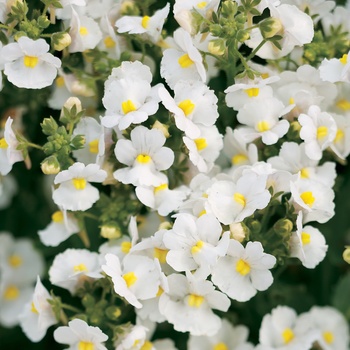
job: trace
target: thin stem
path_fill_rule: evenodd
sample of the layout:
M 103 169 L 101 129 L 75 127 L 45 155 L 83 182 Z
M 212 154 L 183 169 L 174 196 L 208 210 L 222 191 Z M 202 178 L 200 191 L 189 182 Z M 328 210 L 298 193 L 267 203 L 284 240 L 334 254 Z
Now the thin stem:
M 249 56 L 248 56 L 246 61 L 248 61 L 253 58 L 260 49 L 267 41 L 266 39 L 263 39 L 261 43 L 251 52 Z
M 82 310 L 79 309 L 75 307 L 68 304 L 61 304 L 61 307 L 67 310 L 68 310 L 78 313 L 82 313 Z
M 40 146 L 30 142 L 27 142 L 27 146 L 30 147 L 35 148 L 41 150 L 42 150 L 44 149 Z
M 78 234 L 78 235 L 82 241 L 85 247 L 88 248 L 90 247 L 90 241 L 87 233 L 85 229 L 82 229 Z
M 243 65 L 246 70 L 250 70 L 251 69 L 248 65 L 246 60 L 242 54 L 241 54 L 237 49 L 235 50 L 237 55 L 240 59 L 240 61 L 241 61 Z

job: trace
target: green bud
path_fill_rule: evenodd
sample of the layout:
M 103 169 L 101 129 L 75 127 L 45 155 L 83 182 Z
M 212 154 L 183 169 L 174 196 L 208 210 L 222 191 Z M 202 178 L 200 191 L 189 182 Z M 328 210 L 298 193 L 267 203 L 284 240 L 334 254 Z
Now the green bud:
M 208 45 L 208 50 L 211 54 L 219 56 L 222 56 L 226 51 L 226 47 L 225 42 L 227 42 L 223 39 L 214 39 L 216 40 L 211 40 Z
M 95 298 L 90 294 L 86 294 L 82 299 L 82 303 L 85 308 L 93 308 L 95 305 Z
M 293 223 L 288 219 L 280 219 L 275 223 L 273 227 L 275 232 L 282 235 L 286 234 L 290 234 L 290 233 L 293 229 Z
M 44 29 L 48 27 L 50 24 L 51 23 L 47 16 L 46 16 L 43 15 L 38 17 L 37 22 L 38 26 Z
M 84 135 L 76 135 L 71 141 L 71 145 L 74 150 L 78 150 L 84 148 L 85 142 L 86 144 L 86 139 Z
M 57 156 L 52 155 L 52 156 L 46 158 L 41 164 L 41 169 L 44 174 L 48 175 L 52 175 L 56 174 L 61 171 L 60 165 L 56 157 Z
M 217 24 L 213 24 L 211 25 L 210 26 L 210 31 L 213 36 L 218 37 L 222 36 L 222 29 L 221 25 Z
M 59 33 L 54 33 L 51 38 L 51 45 L 53 49 L 57 51 L 61 51 L 67 47 L 71 44 L 71 36 L 66 32 L 61 32 Z
M 250 38 L 250 34 L 249 31 L 245 30 L 240 30 L 237 32 L 237 36 L 236 36 L 238 41 L 240 42 L 244 42 Z
M 280 20 L 276 18 L 270 17 L 271 18 L 267 18 L 258 24 L 262 35 L 265 39 L 268 39 L 273 37 L 278 34 L 281 34 L 283 31 L 283 26 Z
M 101 228 L 100 235 L 105 238 L 109 239 L 113 239 L 120 238 L 122 235 L 120 228 L 117 224 L 109 224 L 107 225 L 103 225 Z
M 46 135 L 53 135 L 57 132 L 58 126 L 57 122 L 55 121 L 53 117 L 50 116 L 50 118 L 45 118 L 41 124 L 42 130 L 42 132 Z
M 23 36 L 28 36 L 25 34 L 27 33 L 23 31 L 19 31 L 15 33 L 14 36 L 14 40 L 17 41 L 18 41 L 19 38 Z
M 120 317 L 122 313 L 120 308 L 116 306 L 111 306 L 107 308 L 105 312 L 106 315 L 110 320 L 115 321 Z
M 259 233 L 261 229 L 261 223 L 257 220 L 252 220 L 248 222 L 247 221 L 247 225 L 250 230 L 253 234 Z
M 229 17 L 233 18 L 236 14 L 238 9 L 238 5 L 235 1 L 227 0 L 222 3 L 221 12 L 221 14 L 225 17 Z
M 342 256 L 345 262 L 348 262 L 346 263 L 350 264 L 350 246 L 346 246 Z

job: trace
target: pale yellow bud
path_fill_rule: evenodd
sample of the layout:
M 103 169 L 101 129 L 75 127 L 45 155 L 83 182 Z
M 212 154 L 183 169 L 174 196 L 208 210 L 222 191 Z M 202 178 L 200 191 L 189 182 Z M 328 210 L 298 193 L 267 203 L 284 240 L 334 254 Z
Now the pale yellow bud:
M 208 44 L 208 51 L 212 54 L 218 56 L 220 56 L 224 54 L 225 52 L 225 47 L 222 47 L 215 42 L 216 41 L 210 41 Z
M 122 235 L 120 229 L 115 226 L 103 225 L 101 228 L 100 235 L 105 238 L 110 239 L 116 239 L 121 237 Z
M 168 131 L 169 127 L 168 125 L 160 123 L 158 120 L 153 124 L 152 128 L 160 130 L 166 138 L 170 137 L 170 135 Z
M 57 51 L 61 51 L 70 45 L 72 40 L 70 35 L 67 33 L 61 33 L 54 43 L 53 45 L 53 49 Z
M 244 228 L 241 223 L 233 223 L 229 225 L 231 234 L 231 237 L 239 242 L 243 242 L 246 237 L 246 232 Z
M 349 265 L 350 263 L 350 246 L 346 246 L 345 248 L 346 248 L 343 253 L 343 257 L 344 261 L 348 263 Z
M 172 228 L 172 224 L 170 222 L 166 221 L 162 222 L 159 226 L 159 230 L 164 229 L 168 230 Z
M 69 97 L 64 104 L 64 107 L 69 110 L 75 105 L 76 107 L 76 111 L 78 114 L 81 110 L 82 112 L 82 105 L 80 99 L 76 97 Z

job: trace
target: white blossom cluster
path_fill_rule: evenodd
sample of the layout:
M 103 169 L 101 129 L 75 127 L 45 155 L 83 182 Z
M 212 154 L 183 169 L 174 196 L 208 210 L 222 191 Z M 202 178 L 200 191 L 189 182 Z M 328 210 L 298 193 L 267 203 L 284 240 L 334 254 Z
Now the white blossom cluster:
M 57 255 L 48 269 L 50 284 L 67 290 L 74 297 L 83 286 L 104 278 L 110 280 L 114 293 L 135 308 L 136 319 L 113 344 L 116 350 L 177 349 L 172 339 L 152 340 L 156 324 L 167 321 L 178 332 L 189 332 L 188 350 L 310 350 L 315 343 L 321 350 L 347 350 L 349 342 L 349 329 L 341 313 L 330 307 L 315 307 L 299 316 L 288 306 L 278 306 L 263 318 L 257 347 L 248 341 L 249 329 L 242 325 L 233 326 L 227 319 L 219 316 L 228 311 L 233 302 L 246 302 L 272 285 L 277 259 L 259 240 L 250 240 L 246 227 L 247 221 L 268 210 L 276 202 L 291 208 L 295 218 L 288 243 L 290 258 L 297 258 L 305 268 L 313 269 L 325 258 L 328 247 L 324 235 L 313 223 L 327 223 L 334 215 L 336 161 L 343 161 L 350 155 L 350 63 L 347 52 L 340 58 L 324 59 L 318 68 L 302 63 L 300 49 L 313 40 L 315 23 L 321 21 L 325 32 L 337 23 L 349 28 L 350 8 L 335 7 L 334 1 L 262 0 L 256 8 L 261 12 L 268 9 L 281 37 L 279 50 L 268 40 L 255 54 L 262 59 L 274 60 L 290 55 L 298 65 L 298 69 L 279 72 L 274 65 L 248 62 L 249 67 L 260 74 L 253 77 L 234 77 L 234 82 L 223 91 L 221 98 L 237 122 L 235 128 L 227 127 L 223 135 L 219 130 L 219 97 L 208 82 L 219 74 L 210 46 L 213 36 L 200 34 L 194 25 L 193 9 L 204 17 L 218 9 L 220 1 L 176 0 L 172 9 L 169 3 L 149 16 L 121 16 L 127 1 L 61 0 L 62 9 L 55 9 L 55 16 L 69 32 L 71 43 L 66 49 L 68 53 L 82 53 L 95 48 L 105 50 L 111 58 L 119 59 L 127 46 L 124 34 L 134 35 L 163 48 L 159 73 L 152 58 L 134 53 L 130 60 L 113 69 L 105 82 L 102 101 L 96 101 L 93 91 L 73 74 L 60 69 L 62 61 L 49 52 L 50 48 L 44 39 L 33 40 L 25 36 L 0 48 L 0 67 L 9 82 L 20 88 L 37 89 L 53 85 L 48 105 L 56 110 L 80 99 L 83 105 L 94 110 L 75 125 L 71 135 L 84 135 L 84 147 L 73 152 L 75 163 L 57 173 L 51 182 L 53 201 L 59 209 L 52 213 L 50 225 L 37 232 L 43 245 L 56 247 L 80 230 L 78 216 L 92 208 L 101 197 L 101 186 L 131 186 L 134 198 L 147 210 L 146 221 L 152 222 L 153 227 L 146 229 L 138 225 L 139 217 L 130 216 L 129 230 L 120 237 L 112 237 L 94 250 L 69 248 Z M 0 236 L 0 324 L 9 327 L 19 323 L 31 342 L 41 341 L 50 326 L 58 322 L 48 301 L 52 298 L 38 276 L 44 271 L 43 262 L 27 241 L 15 241 L 7 233 Z M 55 330 L 54 337 L 57 342 L 79 350 L 104 349 L 108 336 L 100 329 L 77 318 Z M 0 174 L 7 180 L 14 163 L 25 161 L 9 116 L 0 142 Z M 170 175 L 179 156 L 188 168 L 183 181 L 174 187 Z M 253 28 L 244 44 L 255 51 L 265 36 L 259 28 Z M 171 37 L 162 38 L 162 29 L 171 10 L 179 26 Z M 278 147 L 278 154 L 262 159 L 261 150 L 270 146 Z M 16 186 L 6 185 L 7 194 L 0 194 L 6 206 Z M 299 141 L 286 141 L 286 134 L 297 126 Z M 158 113 L 166 114 L 170 124 L 149 121 Z M 177 150 L 170 147 L 172 134 L 182 135 Z M 160 74 L 164 83 L 153 84 L 155 74 Z M 1 7 L 0 18 L 7 12 Z M 103 110 L 95 110 L 100 102 Z M 37 283 L 33 292 L 32 284 L 36 279 Z

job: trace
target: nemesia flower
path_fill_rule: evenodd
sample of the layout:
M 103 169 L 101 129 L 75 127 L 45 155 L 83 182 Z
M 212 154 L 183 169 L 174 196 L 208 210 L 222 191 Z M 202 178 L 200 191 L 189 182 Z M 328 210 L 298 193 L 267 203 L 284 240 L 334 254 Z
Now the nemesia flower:
M 82 163 L 75 163 L 66 170 L 62 171 L 56 175 L 54 183 L 60 185 L 53 193 L 53 201 L 64 210 L 71 210 L 73 211 L 80 210 L 84 211 L 92 207 L 94 203 L 98 200 L 100 196 L 98 190 L 89 183 L 92 182 L 102 182 L 107 178 L 107 173 L 96 164 L 89 164 L 86 166 Z
M 317 332 L 318 335 L 315 343 L 323 350 L 347 350 L 349 346 L 349 328 L 346 320 L 342 313 L 331 307 L 325 307 L 313 306 L 309 312 L 304 313 L 299 316 L 299 322 L 304 327 L 306 332 Z
M 40 279 L 38 275 L 37 281 L 32 299 L 32 301 L 27 304 L 22 312 L 19 317 L 21 327 L 23 331 L 29 339 L 33 342 L 39 342 L 45 335 L 48 328 L 52 325 L 56 324 L 57 322 L 56 318 L 52 309 L 52 307 L 48 301 L 52 299 L 52 298 L 47 290 L 42 284 Z
M 206 72 L 200 52 L 194 47 L 190 34 L 180 27 L 174 32 L 173 37 L 175 42 L 179 47 L 167 49 L 163 52 L 163 57 L 161 62 L 160 71 L 161 76 L 165 79 L 168 84 L 172 89 L 179 80 L 193 80 L 197 81 L 200 80 L 204 82 L 206 79 Z
M 348 56 L 349 52 L 345 54 L 339 59 L 333 58 L 329 60 L 325 58 L 322 62 L 319 68 L 321 80 L 328 81 L 333 83 L 342 81 L 345 82 L 350 82 L 350 60 L 348 60 Z
M 203 83 L 199 81 L 178 81 L 173 88 L 175 95 L 173 99 L 164 87 L 159 89 L 158 93 L 164 105 L 174 116 L 176 126 L 185 133 L 187 137 L 196 138 L 200 136 L 200 132 L 199 125 L 208 126 L 212 126 L 219 116 L 217 108 L 217 104 L 218 100 L 213 90 L 211 90 Z
M 79 228 L 78 221 L 70 214 L 68 214 L 64 211 L 58 210 L 53 213 L 51 217 L 52 220 L 48 226 L 44 229 L 38 231 L 39 238 L 44 245 L 49 246 L 56 246 L 67 239 L 73 234 L 79 232 Z
M 52 284 L 68 290 L 73 294 L 74 294 L 79 287 L 82 286 L 85 281 L 90 281 L 93 279 L 97 279 L 102 278 L 98 254 L 85 249 L 66 249 L 63 253 L 57 254 L 49 270 L 49 277 Z
M 154 298 L 157 295 L 160 283 L 160 268 L 156 268 L 157 261 L 144 256 L 130 254 L 125 257 L 121 265 L 119 258 L 115 255 L 109 253 L 105 255 L 106 264 L 102 265 L 102 269 L 106 274 L 112 278 L 115 292 L 126 299 L 130 304 L 137 308 L 143 307 L 139 300 L 145 300 Z
M 343 33 L 344 32 L 349 32 L 350 28 L 350 25 L 348 20 L 350 11 L 349 10 L 349 6 L 345 7 L 341 6 L 336 6 L 332 12 L 325 15 L 322 19 L 322 27 L 324 32 L 326 36 L 331 36 L 334 29 L 340 27 Z
M 342 115 L 338 114 L 332 114 L 337 126 L 337 130 L 336 135 L 330 147 L 332 150 L 339 158 L 344 159 L 350 154 L 350 122 L 348 118 Z
M 4 73 L 9 81 L 17 87 L 31 89 L 40 89 L 51 85 L 57 74 L 57 70 L 61 65 L 61 60 L 48 52 L 50 48 L 44 39 L 33 40 L 27 37 L 23 36 L 18 39 L 17 43 L 10 43 L 2 48 L 1 53 L 4 60 Z
M 306 268 L 313 269 L 325 258 L 328 247 L 324 237 L 318 229 L 311 226 L 302 226 L 302 212 L 299 212 L 297 220 L 297 231 L 292 233 L 290 241 L 290 256 L 298 258 Z
M 205 278 L 210 274 L 212 267 L 216 265 L 218 258 L 225 255 L 228 247 L 229 237 L 229 232 L 222 233 L 222 228 L 218 220 L 212 214 L 205 214 L 197 218 L 189 214 L 182 213 L 177 216 L 172 228 L 164 233 L 163 241 L 168 251 L 166 258 L 167 263 L 177 271 L 189 271 L 196 270 L 195 275 Z
M 142 34 L 153 42 L 155 43 L 159 40 L 164 23 L 169 14 L 170 6 L 168 2 L 165 7 L 155 12 L 153 16 L 124 16 L 117 20 L 115 24 L 119 33 Z
M 99 327 L 90 326 L 84 321 L 80 319 L 73 319 L 72 321 L 68 322 L 68 326 L 62 326 L 58 328 L 54 331 L 54 337 L 55 341 L 61 344 L 66 344 L 70 346 L 66 350 L 85 349 L 108 350 L 103 344 L 109 337 L 101 331 Z
M 58 19 L 62 19 L 63 20 L 67 19 L 71 19 L 72 15 L 72 11 L 77 10 L 80 12 L 83 10 L 86 5 L 86 1 L 84 0 L 60 0 L 60 4 L 62 5 L 62 8 L 55 8 L 55 14 Z
M 313 343 L 316 338 L 316 332 L 309 332 L 299 318 L 294 310 L 286 306 L 279 306 L 272 310 L 271 314 L 266 314 L 263 318 L 259 334 L 259 339 L 260 343 L 257 348 L 257 350 L 299 350 L 303 349 L 307 350 L 311 348 Z
M 226 312 L 230 306 L 230 302 L 226 295 L 216 290 L 211 282 L 206 280 L 194 278 L 189 271 L 186 275 L 174 274 L 168 276 L 169 292 L 161 295 L 159 303 L 160 312 L 164 315 L 169 323 L 173 324 L 175 330 L 181 332 L 190 332 L 191 335 L 206 335 L 211 336 L 218 332 L 222 323 L 220 317 L 213 313 L 213 309 Z
M 263 252 L 263 248 L 260 242 L 253 242 L 249 241 L 245 247 L 237 241 L 231 239 L 226 256 L 220 257 L 217 263 L 212 270 L 212 282 L 219 287 L 219 289 L 233 299 L 241 302 L 250 300 L 258 291 L 262 291 L 268 289 L 273 282 L 273 278 L 269 269 L 273 268 L 276 262 L 276 258 L 272 255 Z
M 162 132 L 156 129 L 150 130 L 143 126 L 138 126 L 132 130 L 130 136 L 131 140 L 126 140 L 122 139 L 117 142 L 115 149 L 115 154 L 118 161 L 123 164 L 127 165 L 127 167 L 116 170 L 113 175 L 119 181 L 125 184 L 132 184 L 135 186 L 145 185 L 146 186 L 159 186 L 166 181 L 166 175 L 160 172 L 167 169 L 172 165 L 174 158 L 174 152 L 169 148 L 163 146 L 166 140 Z
M 133 325 L 130 329 L 126 329 L 122 336 L 118 338 L 114 346 L 116 346 L 116 350 L 141 350 L 144 345 L 147 344 L 146 335 L 147 337 L 147 328 L 141 325 Z M 149 349 L 153 350 L 153 345 Z M 146 350 L 147 350 L 147 347 L 145 346 Z
M 307 114 L 301 114 L 298 119 L 301 126 L 300 134 L 300 138 L 305 141 L 305 153 L 310 159 L 319 160 L 322 158 L 322 151 L 326 149 L 332 142 L 336 138 L 337 127 L 335 122 L 333 118 L 330 114 L 326 112 L 322 112 L 318 106 L 314 105 L 308 109 Z
M 206 350 L 223 350 L 227 349 L 232 350 L 253 350 L 254 346 L 250 343 L 247 342 L 249 332 L 247 327 L 242 325 L 234 326 L 227 320 L 223 318 L 222 325 L 218 332 L 214 335 L 210 337 L 205 335 L 201 336 L 196 336 L 190 335 L 188 343 L 188 350 L 199 350 L 197 349 Z

